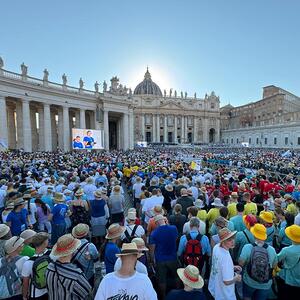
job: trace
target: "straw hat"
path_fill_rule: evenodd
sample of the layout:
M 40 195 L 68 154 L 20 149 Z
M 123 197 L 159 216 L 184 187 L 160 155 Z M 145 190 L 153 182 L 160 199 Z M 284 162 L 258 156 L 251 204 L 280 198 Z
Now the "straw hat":
M 94 181 L 92 177 L 88 177 L 86 180 L 86 183 L 89 184 L 93 184 L 94 182 Z
M 25 204 L 25 200 L 24 202 L 23 198 L 19 198 L 15 200 L 14 203 L 14 207 L 20 206 Z
M 260 217 L 264 222 L 269 223 L 273 223 L 273 216 L 271 212 L 262 212 L 260 215 Z
M 113 192 L 116 193 L 120 193 L 121 192 L 121 188 L 120 185 L 115 185 L 113 188 Z
M 180 182 L 178 183 L 182 185 L 185 184 L 185 179 L 181 177 L 181 179 L 180 177 L 178 181 Z
M 167 184 L 165 187 L 165 188 L 168 192 L 172 192 L 173 190 L 173 186 L 171 184 Z
M 54 201 L 58 203 L 62 203 L 65 202 L 64 195 L 61 193 L 56 192 L 54 197 Z
M 215 198 L 213 203 L 210 204 L 217 207 L 223 207 L 224 205 L 222 203 L 220 198 Z
M 10 203 L 6 203 L 5 208 L 5 210 L 12 210 L 14 207 L 14 203 L 12 202 L 8 202 Z
M 76 197 L 80 197 L 84 194 L 83 189 L 80 188 L 76 191 L 75 196 Z
M 9 233 L 10 229 L 10 227 L 5 224 L 0 224 L 0 239 Z
M 37 234 L 34 230 L 28 229 L 24 230 L 20 235 L 20 237 L 24 239 L 24 241 L 25 241 L 33 237 Z
M 77 224 L 72 230 L 72 233 L 73 237 L 80 239 L 86 236 L 87 234 L 88 236 L 89 231 L 89 227 L 88 225 L 83 223 L 81 223 Z
M 115 255 L 118 257 L 126 256 L 128 255 L 132 255 L 141 256 L 136 243 L 130 242 L 132 243 L 123 243 L 121 251 L 121 253 Z
M 125 232 L 126 228 L 122 226 L 121 227 L 118 223 L 114 223 L 110 225 L 107 231 L 107 233 L 105 237 L 107 239 L 114 239 L 119 237 Z
M 51 252 L 51 256 L 52 255 L 58 258 L 70 255 L 76 251 L 79 247 L 81 245 L 81 241 L 80 240 L 75 238 L 70 234 L 65 234 L 59 238 L 57 242 L 53 247 Z
M 293 242 L 300 243 L 300 226 L 294 224 L 290 226 L 285 229 L 285 234 L 288 236 L 289 240 L 290 238 Z
M 26 193 L 23 195 L 23 199 L 26 200 L 33 198 L 32 197 L 30 193 Z
M 132 239 L 132 243 L 135 243 L 136 244 L 139 251 L 149 251 L 149 250 L 145 245 L 145 243 L 143 239 L 141 238 L 137 238 L 139 237 Z
M 267 231 L 265 226 L 261 224 L 258 223 L 256 224 L 252 227 L 251 226 L 250 231 L 256 239 L 258 239 L 264 241 L 267 239 Z
M 10 254 L 15 251 L 21 246 L 24 244 L 24 239 L 20 237 L 16 236 L 14 236 L 7 240 L 4 245 L 4 249 L 7 254 Z
M 187 196 L 188 195 L 187 190 L 186 188 L 182 188 L 180 191 L 181 196 Z
M 228 222 L 224 217 L 220 216 L 216 218 L 214 222 L 217 227 L 223 228 L 227 227 Z
M 142 178 L 140 177 L 136 177 L 136 182 L 141 182 L 142 180 Z
M 101 192 L 103 191 L 97 190 L 94 192 L 94 196 L 97 198 L 102 198 L 103 193 Z
M 203 287 L 204 283 L 203 279 L 202 278 L 199 273 L 199 271 L 197 267 L 192 265 L 189 265 L 185 268 L 181 268 L 177 269 L 177 274 L 184 284 L 192 288 L 196 289 L 200 289 Z
M 220 239 L 220 243 L 221 243 L 229 239 L 234 236 L 237 232 L 238 231 L 231 231 L 227 228 L 225 227 L 220 230 L 218 234 Z
M 126 218 L 128 219 L 126 220 L 135 221 L 137 217 L 136 216 L 136 212 L 131 211 L 130 213 L 129 211 Z
M 202 208 L 205 206 L 202 200 L 198 199 L 193 203 L 194 205 L 194 206 L 201 209 Z

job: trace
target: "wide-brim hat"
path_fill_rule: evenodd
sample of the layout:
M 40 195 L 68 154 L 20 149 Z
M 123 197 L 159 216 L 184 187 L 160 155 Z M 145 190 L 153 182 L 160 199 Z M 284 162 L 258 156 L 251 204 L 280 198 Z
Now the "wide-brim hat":
M 121 251 L 122 252 L 115 255 L 118 257 L 119 257 L 131 255 L 137 255 L 135 256 L 140 257 L 142 255 L 139 251 L 136 243 L 130 242 L 132 243 L 123 243 Z
M 0 224 L 0 239 L 8 234 L 10 230 L 10 227 L 5 224 Z
M 51 252 L 51 256 L 52 255 L 58 258 L 70 255 L 76 251 L 79 247 L 81 245 L 81 241 L 80 240 L 75 238 L 70 234 L 65 234 L 59 238 L 57 242 L 53 247 Z
M 14 200 L 14 207 L 21 206 L 19 205 L 24 205 L 26 202 L 22 199 L 24 198 L 16 198 L 18 199 Z
M 120 185 L 115 185 L 113 188 L 113 192 L 116 193 L 120 193 L 121 192 L 121 188 Z
M 16 236 L 14 236 L 7 240 L 4 245 L 4 249 L 6 254 L 10 254 L 18 249 L 18 248 L 24 244 L 24 239 L 20 237 Z
M 145 245 L 145 241 L 141 238 L 137 237 L 133 239 L 132 238 L 132 243 L 135 243 L 136 244 L 139 251 L 149 251 L 149 250 Z
M 220 243 L 221 243 L 233 237 L 237 232 L 238 231 L 231 231 L 226 227 L 224 228 L 223 228 L 219 231 L 218 235 L 220 239 Z
M 117 223 L 114 223 L 110 225 L 107 231 L 107 233 L 105 237 L 107 239 L 114 239 L 119 237 L 125 232 L 126 228 L 122 226 Z
M 27 229 L 23 231 L 20 235 L 20 237 L 24 239 L 24 241 L 25 241 L 33 237 L 38 233 L 36 232 L 35 231 L 30 229 Z
M 178 178 L 180 179 L 178 180 L 180 184 L 185 184 L 185 179 L 181 177 L 182 178 Z
M 172 192 L 173 190 L 173 186 L 169 184 L 165 186 L 165 188 L 168 192 Z
M 101 192 L 103 191 L 97 190 L 94 192 L 94 196 L 97 198 L 102 198 L 103 193 Z
M 23 195 L 23 199 L 26 200 L 33 198 L 32 197 L 30 193 L 26 193 Z
M 220 198 L 215 198 L 213 203 L 210 204 L 217 207 L 223 207 L 224 205 L 222 203 Z
M 154 216 L 154 221 L 157 222 L 163 220 L 164 220 L 164 216 L 161 214 L 157 214 L 159 215 Z
M 74 195 L 76 196 L 74 197 L 81 197 L 84 193 L 82 189 L 78 189 Z
M 273 216 L 271 212 L 265 211 L 267 212 L 262 212 L 260 213 L 260 217 L 264 222 L 269 223 L 271 223 L 269 224 L 273 223 Z
M 252 228 L 251 226 L 250 231 L 256 239 L 258 239 L 264 241 L 267 239 L 267 231 L 266 227 L 262 224 L 256 223 L 258 224 L 255 224 Z
M 88 225 L 83 223 L 80 223 L 76 225 L 72 230 L 72 235 L 76 238 L 80 239 L 86 236 L 89 232 L 89 227 Z
M 197 267 L 192 265 L 189 265 L 185 268 L 181 268 L 177 269 L 177 273 L 182 282 L 188 286 L 194 289 L 200 289 L 203 287 L 204 283 L 203 279 L 202 278 L 199 273 L 199 271 Z
M 203 208 L 205 206 L 202 200 L 197 200 L 193 203 L 195 207 L 199 208 Z
M 86 183 L 89 184 L 93 184 L 94 181 L 92 177 L 89 177 L 86 179 Z
M 58 203 L 60 203 L 65 202 L 64 195 L 62 193 L 56 192 L 54 197 L 54 201 Z
M 288 237 L 288 238 L 294 242 L 299 243 L 300 243 L 300 226 L 295 224 L 290 226 L 285 229 L 285 233 Z

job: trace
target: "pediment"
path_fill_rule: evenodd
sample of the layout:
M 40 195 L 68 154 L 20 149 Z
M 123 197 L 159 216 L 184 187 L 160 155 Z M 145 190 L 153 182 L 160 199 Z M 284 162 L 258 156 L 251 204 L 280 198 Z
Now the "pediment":
M 171 101 L 167 101 L 169 102 L 162 103 L 159 107 L 163 109 L 184 109 L 184 106 L 179 102 Z

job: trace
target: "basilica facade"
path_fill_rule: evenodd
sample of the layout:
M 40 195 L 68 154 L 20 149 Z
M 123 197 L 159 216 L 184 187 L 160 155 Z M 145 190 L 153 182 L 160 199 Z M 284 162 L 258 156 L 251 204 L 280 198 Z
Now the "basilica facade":
M 69 86 L 67 76 L 63 74 L 61 83 L 49 81 L 49 71 L 45 69 L 42 78 L 36 78 L 29 75 L 28 68 L 23 62 L 20 74 L 5 69 L 3 61 L 0 57 L 0 148 L 23 149 L 27 152 L 36 151 L 53 151 L 59 149 L 66 151 L 71 150 L 71 128 L 92 129 L 103 129 L 103 143 L 105 149 L 132 149 L 138 141 L 146 141 L 150 143 L 185 144 L 189 143 L 199 144 L 218 143 L 220 139 L 220 101 L 214 92 L 201 99 L 183 94 L 176 91 L 162 92 L 158 85 L 154 82 L 148 69 L 145 74 L 144 79 L 133 91 L 120 84 L 118 77 L 112 77 L 110 87 L 104 80 L 101 92 L 97 81 L 92 92 L 84 87 L 84 81 L 80 78 L 78 87 Z

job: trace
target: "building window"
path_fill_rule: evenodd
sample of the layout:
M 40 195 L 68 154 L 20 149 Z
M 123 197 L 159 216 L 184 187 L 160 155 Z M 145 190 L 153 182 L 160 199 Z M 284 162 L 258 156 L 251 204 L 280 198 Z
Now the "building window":
M 277 145 L 277 139 L 278 138 L 274 137 L 274 145 Z
M 213 103 L 211 103 L 211 109 L 214 109 L 215 108 L 215 104 Z
M 249 138 L 249 144 L 251 144 L 251 138 Z
M 226 141 L 227 145 L 229 142 L 229 140 L 227 138 Z
M 259 138 L 256 138 L 256 143 L 258 146 L 259 142 Z
M 239 139 L 237 137 L 236 141 L 237 145 L 239 143 Z
M 264 139 L 265 145 L 267 145 L 267 138 Z
M 231 139 L 231 144 L 233 144 L 233 139 Z
M 300 137 L 298 137 L 298 145 L 300 145 Z
M 288 137 L 285 137 L 285 145 L 288 145 Z

